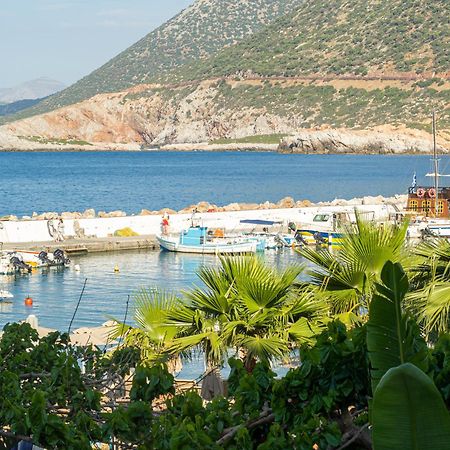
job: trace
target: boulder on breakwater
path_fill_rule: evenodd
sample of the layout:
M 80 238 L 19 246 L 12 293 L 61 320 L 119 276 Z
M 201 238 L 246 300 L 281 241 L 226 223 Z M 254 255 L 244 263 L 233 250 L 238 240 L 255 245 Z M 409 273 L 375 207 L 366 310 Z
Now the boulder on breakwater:
M 381 205 L 385 204 L 396 205 L 400 210 L 406 205 L 407 199 L 407 195 L 396 195 L 392 197 L 379 196 L 367 196 L 359 198 L 348 199 L 335 199 L 331 201 L 314 203 L 308 200 L 296 200 L 291 197 L 286 197 L 275 203 L 267 201 L 262 203 L 239 203 L 235 202 L 222 206 L 204 201 L 189 206 L 178 211 L 168 208 L 157 210 L 142 209 L 138 215 L 142 216 L 161 215 L 190 214 L 194 211 L 201 213 L 226 212 L 279 209 L 302 208 L 306 208 L 316 206 L 348 206 L 369 205 Z M 33 213 L 32 217 L 23 215 L 22 220 L 55 220 L 60 218 L 77 220 L 82 219 L 105 218 L 118 218 L 127 216 L 126 212 L 119 210 L 109 212 L 101 211 L 97 213 L 94 209 L 88 209 L 83 212 L 48 212 L 41 214 Z M 19 220 L 16 216 L 12 215 L 0 217 L 0 220 L 7 221 L 15 221 Z

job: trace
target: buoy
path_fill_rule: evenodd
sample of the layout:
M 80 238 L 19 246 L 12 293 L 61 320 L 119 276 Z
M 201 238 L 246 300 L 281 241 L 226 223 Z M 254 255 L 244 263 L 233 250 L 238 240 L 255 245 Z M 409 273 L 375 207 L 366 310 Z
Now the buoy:
M 119 267 L 117 266 L 119 265 L 115 265 L 114 270 L 115 273 L 119 273 L 120 271 Z
M 78 272 L 81 270 L 80 266 L 81 265 L 77 264 L 75 265 L 74 266 L 74 270 Z
M 25 298 L 24 303 L 27 306 L 32 306 L 33 304 L 33 300 L 32 298 L 28 296 L 28 297 Z

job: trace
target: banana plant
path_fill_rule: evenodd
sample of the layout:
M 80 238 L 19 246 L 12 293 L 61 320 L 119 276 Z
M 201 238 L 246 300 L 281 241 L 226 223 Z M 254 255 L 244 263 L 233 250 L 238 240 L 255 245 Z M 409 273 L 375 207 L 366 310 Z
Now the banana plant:
M 425 341 L 420 335 L 420 329 L 414 320 L 404 313 L 403 308 L 404 299 L 409 289 L 408 278 L 400 264 L 387 261 L 381 272 L 381 283 L 376 283 L 375 287 L 376 291 L 371 300 L 369 310 L 369 320 L 367 324 L 367 345 L 372 368 L 371 370 L 372 388 L 374 393 L 381 378 L 391 368 L 409 362 L 426 371 L 428 366 L 428 349 Z
M 376 291 L 370 304 L 369 319 L 367 326 L 367 344 L 371 363 L 372 387 L 374 394 L 372 406 L 373 444 L 374 450 L 388 450 L 400 448 L 404 450 L 447 450 L 450 440 L 450 417 L 440 393 L 431 379 L 426 373 L 429 353 L 425 342 L 420 335 L 419 327 L 404 311 L 404 300 L 409 288 L 408 279 L 400 264 L 387 261 L 381 273 L 381 283 L 376 283 Z

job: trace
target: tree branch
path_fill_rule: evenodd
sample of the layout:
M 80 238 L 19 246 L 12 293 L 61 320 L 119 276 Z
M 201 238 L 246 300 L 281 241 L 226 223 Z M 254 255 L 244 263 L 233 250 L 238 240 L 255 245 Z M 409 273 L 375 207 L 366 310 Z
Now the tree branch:
M 217 445 L 223 445 L 232 439 L 237 433 L 240 429 L 245 428 L 252 429 L 257 427 L 261 425 L 272 423 L 275 419 L 275 415 L 269 409 L 263 412 L 262 412 L 259 418 L 247 422 L 227 429 L 224 432 L 223 436 L 218 440 L 216 442 Z

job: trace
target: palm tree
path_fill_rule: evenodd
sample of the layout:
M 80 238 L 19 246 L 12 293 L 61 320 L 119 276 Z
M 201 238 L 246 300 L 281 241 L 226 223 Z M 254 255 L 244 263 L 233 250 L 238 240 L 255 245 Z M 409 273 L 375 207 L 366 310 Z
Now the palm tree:
M 315 287 L 317 294 L 329 302 L 331 315 L 336 315 L 346 322 L 358 320 L 362 316 L 366 315 L 368 307 L 376 282 L 380 281 L 381 271 L 387 261 L 399 262 L 405 258 L 404 244 L 408 223 L 404 223 L 400 226 L 387 225 L 379 226 L 364 220 L 356 213 L 356 224 L 345 229 L 342 245 L 339 251 L 333 252 L 327 249 L 319 249 L 305 248 L 299 251 L 301 255 L 314 265 L 309 272 L 311 279 L 311 284 Z
M 206 288 L 197 288 L 185 293 L 186 304 L 173 315 L 172 319 L 180 329 L 180 335 L 172 341 L 171 350 L 178 352 L 199 346 L 204 350 L 207 360 L 214 364 L 222 364 L 230 348 L 234 348 L 243 359 L 246 367 L 250 372 L 256 360 L 265 361 L 286 356 L 298 341 L 310 340 L 318 331 L 320 319 L 324 312 L 324 303 L 316 300 L 310 291 L 301 290 L 296 280 L 302 271 L 302 267 L 289 267 L 281 271 L 266 267 L 258 257 L 241 256 L 221 259 L 221 264 L 219 268 L 202 267 L 198 274 Z
M 139 349 L 141 360 L 144 364 L 151 364 L 158 360 L 167 360 L 167 354 L 166 350 L 167 344 L 173 340 L 178 333 L 178 329 L 175 324 L 171 323 L 168 318 L 179 306 L 180 302 L 179 298 L 172 294 L 152 289 L 151 290 L 141 289 L 135 297 L 135 303 L 134 320 L 137 326 L 131 326 L 115 320 L 117 325 L 110 337 L 114 339 L 123 337 L 125 345 Z
M 142 301 L 137 304 L 135 317 L 139 327 L 128 327 L 127 343 L 131 345 L 150 346 L 150 354 L 168 354 L 174 356 L 196 349 L 203 349 L 208 365 L 214 366 L 223 364 L 231 348 L 244 360 L 246 368 L 250 371 L 257 360 L 268 361 L 288 355 L 297 343 L 312 339 L 319 329 L 326 305 L 315 299 L 311 291 L 300 287 L 296 279 L 302 271 L 302 267 L 289 267 L 281 271 L 267 267 L 257 256 L 223 257 L 218 268 L 202 267 L 197 274 L 205 287 L 196 287 L 184 293 L 184 298 L 169 296 L 142 294 Z
M 410 310 L 416 315 L 424 327 L 425 331 L 428 335 L 433 332 L 437 333 L 444 332 L 448 330 L 450 316 L 450 243 L 448 240 L 437 239 L 425 242 L 416 247 L 413 251 L 414 265 L 409 268 L 413 290 L 408 296 L 409 306 Z

